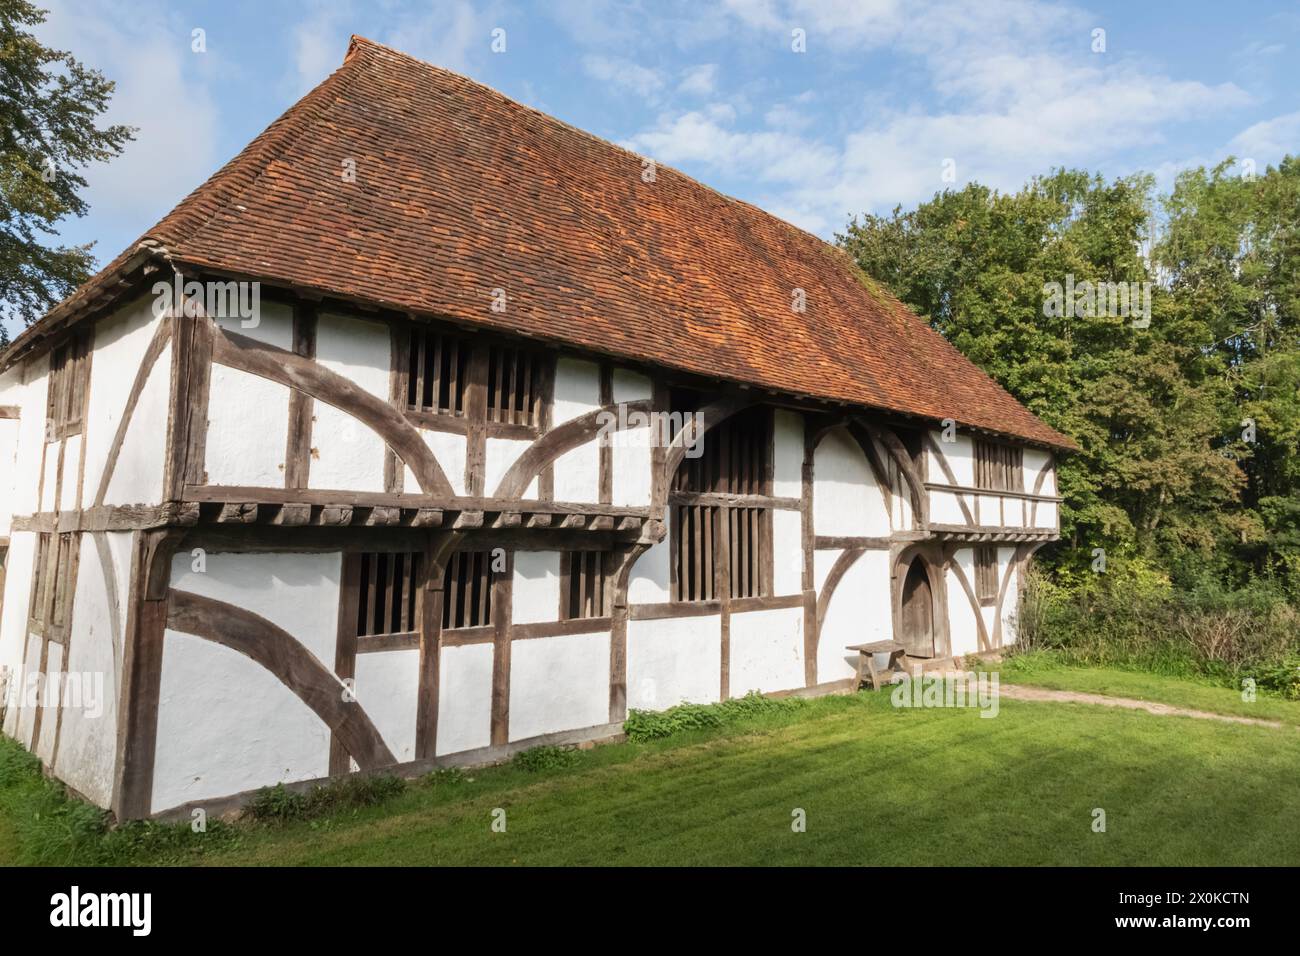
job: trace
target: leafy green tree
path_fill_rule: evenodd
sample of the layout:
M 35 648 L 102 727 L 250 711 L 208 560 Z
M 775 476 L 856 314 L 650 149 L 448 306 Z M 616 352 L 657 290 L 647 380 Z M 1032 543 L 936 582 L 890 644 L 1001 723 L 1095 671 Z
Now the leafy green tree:
M 114 85 L 98 72 L 84 66 L 69 53 L 44 47 L 27 29 L 45 22 L 47 12 L 23 0 L 0 0 L 0 346 L 6 342 L 3 322 L 18 319 L 29 325 L 88 278 L 94 264 L 90 244 L 75 246 L 48 245 L 41 239 L 56 234 L 56 222 L 69 215 L 84 216 L 87 206 L 78 193 L 87 185 L 77 169 L 118 156 L 134 131 L 124 125 L 96 126 L 96 121 L 107 107 Z
M 1225 443 L 1239 455 L 1246 480 L 1241 499 L 1245 510 L 1238 543 L 1238 554 L 1252 572 L 1283 577 L 1300 594 L 1300 161 L 1290 157 L 1258 176 L 1247 176 L 1231 158 L 1213 168 L 1184 171 L 1164 205 L 1168 224 L 1156 253 L 1167 271 L 1175 318 L 1199 348 L 1205 366 L 1224 381 L 1230 397 Z
M 1063 459 L 1058 480 L 1066 502 L 1062 515 L 1063 544 L 1054 550 L 1057 566 L 1082 566 L 1098 546 L 1112 555 L 1138 557 L 1173 572 L 1207 566 L 1225 545 L 1256 533 L 1241 499 L 1243 446 L 1228 439 L 1235 408 L 1217 356 L 1205 353 L 1204 316 L 1177 306 L 1153 256 L 1153 180 L 1145 175 L 1107 181 L 1078 170 L 1059 170 L 1035 179 L 1015 193 L 1001 194 L 977 184 L 940 194 L 912 211 L 854 219 L 839 240 L 867 273 L 886 283 L 977 364 L 1044 419 L 1080 443 L 1082 452 Z M 1052 308 L 1050 291 L 1070 283 L 1133 283 L 1150 294 L 1150 324 L 1108 309 Z

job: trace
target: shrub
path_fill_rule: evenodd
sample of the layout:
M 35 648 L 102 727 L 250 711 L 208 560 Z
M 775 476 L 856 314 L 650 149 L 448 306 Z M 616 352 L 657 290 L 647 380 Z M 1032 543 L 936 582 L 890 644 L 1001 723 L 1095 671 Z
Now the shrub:
M 807 705 L 807 701 L 801 698 L 788 698 L 776 699 L 765 697 L 755 691 L 741 697 L 709 705 L 683 704 L 659 712 L 631 710 L 624 724 L 624 731 L 630 740 L 640 742 L 663 738 L 689 731 L 719 727 L 762 715 L 795 710 Z
M 517 753 L 513 759 L 515 765 L 529 772 L 534 772 L 571 767 L 579 761 L 579 754 L 576 749 L 557 746 L 539 746 Z
M 1188 591 L 1153 586 L 1131 575 L 1111 569 L 1105 574 L 1061 584 L 1034 570 L 1027 575 L 1017 617 L 1017 652 L 1040 649 L 1051 650 L 1067 662 L 1137 667 L 1160 673 L 1206 677 L 1237 686 L 1243 677 L 1254 677 L 1259 686 L 1300 697 L 1300 672 L 1293 667 L 1300 657 L 1300 614 L 1276 587 L 1258 582 L 1232 591 L 1212 583 L 1200 583 Z
M 340 811 L 376 805 L 402 793 L 406 787 L 406 782 L 400 778 L 386 774 L 371 776 L 349 776 L 315 788 L 306 793 L 290 791 L 281 784 L 259 789 L 245 811 L 248 816 L 258 821 L 282 823 L 290 821 L 316 818 Z

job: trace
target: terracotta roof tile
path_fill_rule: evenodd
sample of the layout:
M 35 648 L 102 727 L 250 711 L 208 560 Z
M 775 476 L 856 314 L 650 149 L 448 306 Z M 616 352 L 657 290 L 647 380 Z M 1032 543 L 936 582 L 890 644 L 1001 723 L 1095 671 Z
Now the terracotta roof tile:
M 504 328 L 632 359 L 791 393 L 959 423 L 1063 448 L 1074 444 L 1033 415 L 892 296 L 860 273 L 845 252 L 745 202 L 721 195 L 673 169 L 658 165 L 654 183 L 642 182 L 643 158 L 522 105 L 478 83 L 361 38 L 354 38 L 343 64 L 145 235 L 165 245 L 173 261 L 254 275 L 401 309 Z M 491 291 L 500 287 L 510 296 L 505 314 L 491 312 Z M 806 313 L 790 308 L 795 288 L 806 290 Z M 356 183 L 342 181 L 343 160 L 356 161 Z

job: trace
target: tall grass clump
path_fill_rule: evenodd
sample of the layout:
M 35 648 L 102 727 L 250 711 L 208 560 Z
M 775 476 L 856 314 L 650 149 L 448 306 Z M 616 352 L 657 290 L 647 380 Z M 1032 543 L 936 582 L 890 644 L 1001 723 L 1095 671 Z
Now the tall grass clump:
M 1061 582 L 1033 569 L 1027 574 L 1016 621 L 1019 650 L 1048 650 L 1067 663 L 1135 668 L 1168 675 L 1204 677 L 1225 685 L 1239 686 L 1242 679 L 1253 678 L 1257 686 L 1300 700 L 1300 614 L 1279 587 L 1257 581 L 1233 590 L 1208 581 L 1187 589 L 1175 589 L 1155 575 L 1124 565 L 1107 573 Z

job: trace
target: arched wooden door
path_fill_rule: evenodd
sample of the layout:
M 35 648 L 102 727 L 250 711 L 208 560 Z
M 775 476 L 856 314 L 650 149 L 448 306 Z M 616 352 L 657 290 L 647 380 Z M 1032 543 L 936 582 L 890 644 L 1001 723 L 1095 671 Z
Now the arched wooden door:
M 933 595 L 928 575 L 922 558 L 918 556 L 911 561 L 903 586 L 901 606 L 899 642 L 903 644 L 909 657 L 935 657 L 935 643 L 933 609 Z

